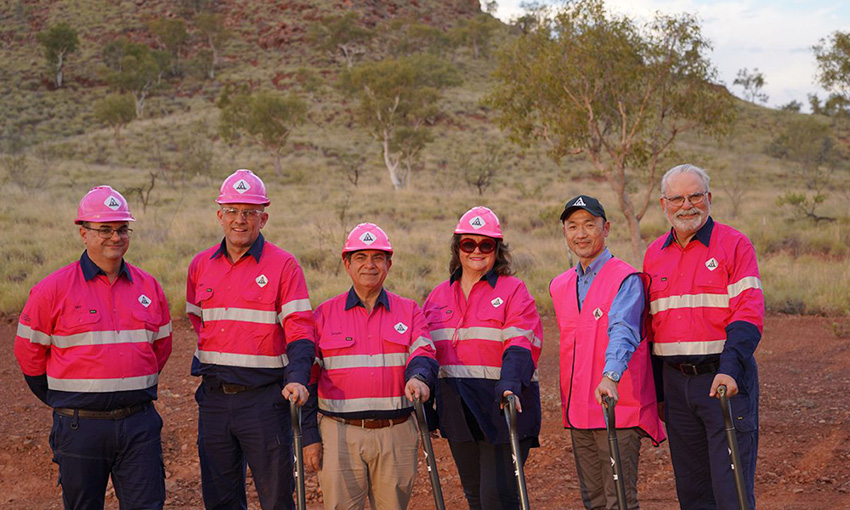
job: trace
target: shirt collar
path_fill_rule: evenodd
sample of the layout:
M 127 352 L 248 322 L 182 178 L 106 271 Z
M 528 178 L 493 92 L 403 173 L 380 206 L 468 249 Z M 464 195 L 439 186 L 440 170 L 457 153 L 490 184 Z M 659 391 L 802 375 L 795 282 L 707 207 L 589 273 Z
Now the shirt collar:
M 496 286 L 499 276 L 494 267 L 484 275 L 482 277 L 479 281 L 486 280 L 490 286 L 494 288 Z M 452 284 L 456 281 L 460 279 L 462 275 L 462 267 L 459 267 L 450 277 L 450 284 Z
M 707 247 L 709 246 L 714 223 L 713 218 L 709 217 L 705 224 L 697 232 L 693 238 L 697 240 Z M 672 227 L 662 247 L 662 249 L 667 247 L 675 241 L 675 235 Z
M 242 257 L 249 255 L 254 257 L 255 261 L 259 264 L 264 245 L 264 236 L 260 233 L 258 237 L 252 245 Z M 227 253 L 226 244 L 226 239 L 223 238 L 219 247 L 212 255 L 210 260 Z
M 102 275 L 107 276 L 105 272 L 91 260 L 86 250 L 84 251 L 80 259 L 81 268 L 85 281 L 89 281 L 98 275 Z M 132 283 L 133 281 L 128 266 L 122 258 L 121 266 L 119 270 L 118 276 L 124 275 Z
M 365 305 L 355 291 L 353 285 L 349 291 L 346 299 L 345 310 L 347 311 L 356 306 L 366 308 Z M 374 306 L 383 305 L 386 311 L 390 312 L 390 306 L 388 296 L 384 288 L 382 288 Z
M 588 273 L 597 273 L 605 263 L 613 257 L 606 246 L 603 251 L 594 259 L 588 267 L 586 271 L 583 270 L 581 262 L 579 261 L 576 266 L 576 270 L 579 276 L 582 277 Z

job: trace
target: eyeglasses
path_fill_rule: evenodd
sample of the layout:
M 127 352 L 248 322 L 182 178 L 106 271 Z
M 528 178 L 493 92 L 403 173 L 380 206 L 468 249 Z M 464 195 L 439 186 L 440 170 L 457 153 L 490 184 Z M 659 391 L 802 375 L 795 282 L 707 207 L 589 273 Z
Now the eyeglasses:
M 91 231 L 97 232 L 98 236 L 104 239 L 108 239 L 112 238 L 113 234 L 117 233 L 119 237 L 125 239 L 130 237 L 133 231 L 133 230 L 126 226 L 119 227 L 118 229 L 114 229 L 109 227 L 96 228 L 92 228 L 87 226 L 82 227 Z
M 469 238 L 461 240 L 458 248 L 465 253 L 472 254 L 477 248 L 481 254 L 488 254 L 493 252 L 496 247 L 496 242 L 491 239 L 484 239 L 479 242 Z
M 240 210 L 235 208 L 221 208 L 223 215 L 229 219 L 234 219 L 240 216 L 244 219 L 254 219 L 260 216 L 264 211 L 255 209 Z
M 707 192 L 699 192 L 701 193 L 696 193 L 686 196 L 662 197 L 674 206 L 679 207 L 683 205 L 685 200 L 687 199 L 689 203 L 696 206 L 702 204 L 707 196 Z

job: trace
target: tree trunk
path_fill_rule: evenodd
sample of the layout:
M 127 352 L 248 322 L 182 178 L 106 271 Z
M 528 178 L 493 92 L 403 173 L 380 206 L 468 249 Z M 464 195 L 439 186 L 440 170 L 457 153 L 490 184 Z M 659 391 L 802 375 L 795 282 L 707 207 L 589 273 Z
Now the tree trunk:
M 389 133 L 385 130 L 383 133 L 382 150 L 385 164 L 388 170 L 394 189 L 398 190 L 404 187 L 405 182 L 398 172 L 400 161 L 393 162 L 389 150 Z
M 63 84 L 63 72 L 64 58 L 64 54 L 65 53 L 61 52 L 58 54 L 57 71 L 55 79 L 55 84 L 57 88 L 61 88 Z

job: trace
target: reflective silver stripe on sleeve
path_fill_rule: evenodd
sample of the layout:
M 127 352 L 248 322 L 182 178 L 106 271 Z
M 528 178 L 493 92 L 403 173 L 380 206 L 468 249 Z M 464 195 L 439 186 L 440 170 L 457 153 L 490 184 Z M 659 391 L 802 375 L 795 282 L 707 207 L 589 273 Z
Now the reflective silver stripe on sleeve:
M 200 318 L 201 316 L 202 318 L 203 314 L 202 308 L 194 304 L 187 302 L 186 305 L 186 313 L 189 314 L 194 315 Z
M 312 307 L 309 299 L 300 299 L 291 301 L 283 305 L 279 314 L 278 315 L 278 321 L 282 323 L 284 318 L 290 314 L 297 312 L 312 311 Z
M 393 353 L 389 354 L 363 355 L 346 355 L 325 357 L 323 360 L 324 369 L 329 370 L 353 368 L 402 367 L 406 365 L 408 355 L 405 353 Z
M 51 336 L 33 329 L 32 328 L 21 323 L 18 324 L 16 335 L 20 337 L 28 340 L 32 343 L 49 346 L 51 343 Z
M 172 332 L 172 323 L 169 321 L 168 323 L 159 328 L 154 340 L 159 340 L 168 337 Z
M 534 334 L 533 330 L 529 330 L 515 327 L 511 327 L 503 329 L 504 339 L 510 339 L 516 337 L 522 336 L 528 338 L 533 346 L 538 347 L 542 347 L 542 340 Z
M 143 390 L 151 387 L 157 384 L 159 375 L 155 373 L 150 375 L 124 378 L 96 379 L 59 379 L 48 376 L 48 388 L 52 390 L 91 393 L 100 393 L 120 391 Z
M 429 346 L 434 350 L 434 344 L 431 339 L 421 336 L 420 335 L 414 343 L 410 345 L 408 352 L 411 354 L 417 349 L 422 347 Z
M 108 331 L 93 331 L 72 335 L 63 336 L 55 335 L 52 337 L 53 345 L 59 348 L 69 348 L 79 346 L 124 344 L 141 343 L 150 343 L 154 341 L 154 337 L 157 333 L 144 329 L 136 330 Z
M 499 380 L 501 375 L 501 367 L 458 365 L 440 365 L 439 370 L 439 378 L 473 378 L 495 380 Z M 539 376 L 536 368 L 530 381 L 537 383 Z
M 239 308 L 210 308 L 204 309 L 202 317 L 205 322 L 225 320 L 265 324 L 276 324 L 278 320 L 277 315 L 274 311 L 268 311 Z
M 341 413 L 369 411 L 385 411 L 407 409 L 412 408 L 412 404 L 403 396 L 399 397 L 387 397 L 379 398 L 373 397 L 367 398 L 345 399 L 332 399 L 318 398 L 318 404 L 319 410 Z
M 288 365 L 288 358 L 286 354 L 278 356 L 270 356 L 224 353 L 213 351 L 204 351 L 196 350 L 195 356 L 201 363 L 228 366 L 253 368 L 282 368 Z
M 483 340 L 503 342 L 504 338 L 503 329 L 486 327 L 471 327 L 467 328 L 458 328 L 459 340 Z M 434 341 L 451 340 L 455 330 L 451 327 L 442 329 L 431 331 L 431 335 Z M 517 328 L 518 331 L 522 331 Z
M 722 352 L 725 344 L 725 339 L 721 340 L 707 341 L 671 342 L 653 342 L 653 354 L 661 356 L 688 355 L 701 355 L 718 354 Z
M 729 299 L 734 298 L 746 290 L 753 289 L 762 289 L 762 285 L 760 279 L 754 276 L 745 277 L 735 283 L 727 286 Z
M 653 300 L 650 305 L 650 313 L 655 314 L 671 309 L 690 308 L 706 307 L 713 308 L 725 308 L 729 306 L 729 294 L 705 294 L 690 294 L 666 297 Z

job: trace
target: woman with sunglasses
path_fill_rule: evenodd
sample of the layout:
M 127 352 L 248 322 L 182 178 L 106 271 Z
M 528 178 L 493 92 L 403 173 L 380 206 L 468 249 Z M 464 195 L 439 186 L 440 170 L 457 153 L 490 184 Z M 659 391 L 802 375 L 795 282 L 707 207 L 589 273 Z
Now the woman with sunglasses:
M 490 209 L 480 206 L 469 210 L 460 219 L 451 242 L 450 279 L 435 288 L 426 300 L 424 308 L 436 349 L 440 368 L 436 399 L 441 434 L 448 439 L 470 509 L 519 509 L 519 499 L 512 462 L 509 433 L 502 409 L 504 397 L 511 394 L 517 396 L 518 424 L 522 462 L 527 458 L 530 448 L 537 446 L 541 420 L 540 396 L 536 368 L 542 345 L 542 326 L 534 301 L 522 281 L 512 275 L 509 247 L 504 243 L 498 218 Z

